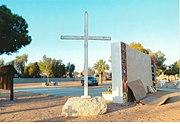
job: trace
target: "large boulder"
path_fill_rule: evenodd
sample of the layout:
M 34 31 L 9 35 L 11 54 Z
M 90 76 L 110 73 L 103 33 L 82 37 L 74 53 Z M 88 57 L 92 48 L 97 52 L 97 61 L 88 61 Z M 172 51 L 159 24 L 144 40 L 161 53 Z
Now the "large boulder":
M 102 97 L 87 98 L 75 97 L 71 97 L 73 98 L 69 98 L 65 104 L 62 109 L 62 115 L 65 116 L 89 116 L 103 114 L 107 112 L 107 104 L 104 98 Z

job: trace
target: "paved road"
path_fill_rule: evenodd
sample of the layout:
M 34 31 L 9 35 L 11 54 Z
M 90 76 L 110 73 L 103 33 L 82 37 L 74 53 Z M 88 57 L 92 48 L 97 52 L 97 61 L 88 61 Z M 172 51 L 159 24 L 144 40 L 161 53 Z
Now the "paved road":
M 157 88 L 157 90 L 159 90 L 171 92 L 180 92 L 180 89 L 176 89 L 168 88 Z
M 32 93 L 46 94 L 58 96 L 81 96 L 85 93 L 83 93 L 84 89 L 83 87 L 66 87 L 68 88 L 60 87 L 36 87 L 34 88 L 15 88 L 15 91 L 34 92 Z M 110 85 L 106 85 L 102 87 L 97 87 L 95 86 L 89 87 L 89 95 L 94 97 L 95 96 L 102 96 L 102 92 L 104 91 L 108 91 L 107 90 Z

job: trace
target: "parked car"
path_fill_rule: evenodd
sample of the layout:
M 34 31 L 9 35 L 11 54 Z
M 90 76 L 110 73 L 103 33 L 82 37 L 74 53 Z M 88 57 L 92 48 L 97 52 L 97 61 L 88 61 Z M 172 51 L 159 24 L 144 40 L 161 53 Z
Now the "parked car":
M 96 78 L 92 77 L 88 77 L 88 86 L 98 86 L 98 80 L 97 82 Z M 81 80 L 81 83 L 83 87 L 84 85 L 84 76 Z

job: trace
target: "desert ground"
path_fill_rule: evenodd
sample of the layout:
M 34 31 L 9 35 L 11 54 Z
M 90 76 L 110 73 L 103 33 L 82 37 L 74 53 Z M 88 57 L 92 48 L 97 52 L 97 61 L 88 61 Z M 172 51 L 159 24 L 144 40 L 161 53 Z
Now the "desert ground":
M 30 92 L 15 91 L 14 96 L 15 94 L 15 100 L 11 101 L 9 99 L 9 91 L 0 90 L 0 122 L 180 122 L 180 93 L 178 92 L 174 93 L 162 91 L 158 91 L 157 93 L 152 94 L 148 94 L 149 96 L 154 95 L 159 97 L 168 96 L 172 98 L 168 100 L 162 105 L 142 105 L 141 103 L 131 102 L 126 103 L 122 104 L 118 104 L 107 101 L 108 109 L 107 113 L 103 115 L 83 117 L 65 117 L 61 116 L 61 111 L 63 106 L 69 97 L 73 96 L 56 96 L 45 94 L 30 93 Z M 38 87 L 42 83 L 24 83 L 20 84 L 15 84 L 14 87 L 19 88 Z M 81 87 L 79 82 L 63 82 L 65 83 L 60 83 L 59 87 Z M 97 87 L 102 87 L 106 84 L 102 84 Z

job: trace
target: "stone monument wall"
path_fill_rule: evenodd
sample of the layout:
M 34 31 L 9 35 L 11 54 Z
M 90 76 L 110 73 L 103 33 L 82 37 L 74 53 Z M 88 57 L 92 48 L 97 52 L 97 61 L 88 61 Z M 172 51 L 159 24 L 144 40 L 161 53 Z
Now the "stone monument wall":
M 128 82 L 132 82 L 138 80 L 140 80 L 142 83 L 144 87 L 145 92 L 147 92 L 147 86 L 152 86 L 152 72 L 151 57 L 143 53 L 136 50 L 132 49 L 126 44 L 122 42 L 115 42 L 111 44 L 112 69 L 112 94 L 113 102 L 116 103 L 121 103 L 129 101 L 130 96 L 128 89 Z M 138 88 L 135 88 L 135 90 L 138 90 Z
M 152 76 L 151 61 L 151 57 L 148 55 L 133 49 L 132 49 L 126 45 L 126 53 L 127 69 L 127 82 L 131 82 L 135 80 L 141 80 L 143 84 L 146 91 L 147 93 L 147 86 L 152 86 Z

